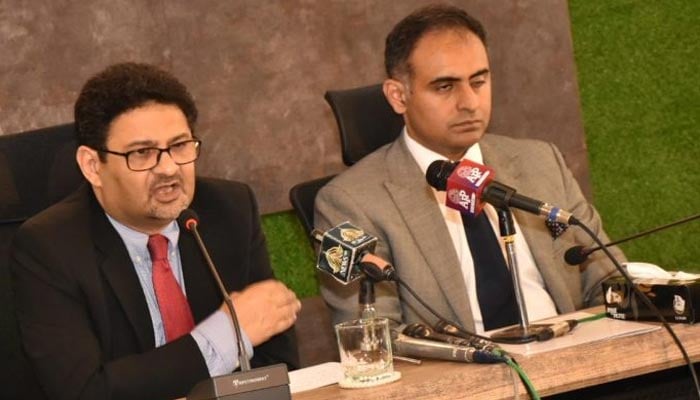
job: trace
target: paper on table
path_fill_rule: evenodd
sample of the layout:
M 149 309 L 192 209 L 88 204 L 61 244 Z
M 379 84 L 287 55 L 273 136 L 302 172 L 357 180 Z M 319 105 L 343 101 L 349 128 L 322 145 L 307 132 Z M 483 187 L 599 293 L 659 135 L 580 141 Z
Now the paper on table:
M 605 317 L 597 320 L 581 323 L 567 334 L 544 342 L 534 342 L 523 344 L 501 344 L 500 346 L 505 350 L 510 353 L 522 355 L 531 355 L 560 349 L 577 345 L 610 339 L 616 337 L 620 337 L 640 334 L 660 329 L 660 326 L 641 323 L 633 321 L 625 321 L 612 319 Z M 558 317 L 536 322 L 541 323 L 553 322 L 570 319 L 580 319 L 595 315 L 590 313 L 581 311 L 575 313 L 558 316 Z
M 290 381 L 290 388 L 291 394 L 314 389 L 338 383 L 343 377 L 343 372 L 339 362 L 328 362 L 293 371 L 288 373 Z

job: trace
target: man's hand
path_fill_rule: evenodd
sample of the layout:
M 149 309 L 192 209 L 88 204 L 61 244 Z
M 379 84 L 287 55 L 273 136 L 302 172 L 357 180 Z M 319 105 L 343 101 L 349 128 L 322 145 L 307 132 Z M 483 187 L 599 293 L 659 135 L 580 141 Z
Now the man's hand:
M 242 292 L 232 292 L 231 296 L 241 329 L 245 331 L 253 346 L 263 343 L 273 336 L 287 329 L 293 325 L 302 304 L 297 298 L 294 292 L 289 289 L 279 281 L 270 279 L 249 285 Z M 228 309 L 224 303 L 220 309 L 228 314 Z

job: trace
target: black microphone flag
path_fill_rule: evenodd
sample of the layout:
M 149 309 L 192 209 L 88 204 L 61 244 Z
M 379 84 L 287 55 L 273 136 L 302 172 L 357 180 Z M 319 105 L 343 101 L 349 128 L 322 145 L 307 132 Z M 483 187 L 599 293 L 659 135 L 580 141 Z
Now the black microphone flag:
M 330 274 L 337 280 L 343 284 L 347 284 L 361 276 L 362 272 L 358 266 L 361 261 L 363 256 L 369 253 L 373 253 L 376 247 L 378 239 L 368 234 L 363 230 L 355 226 L 348 222 L 344 222 L 339 225 L 323 233 L 316 230 L 313 231 L 314 238 L 321 243 L 317 264 L 318 269 Z

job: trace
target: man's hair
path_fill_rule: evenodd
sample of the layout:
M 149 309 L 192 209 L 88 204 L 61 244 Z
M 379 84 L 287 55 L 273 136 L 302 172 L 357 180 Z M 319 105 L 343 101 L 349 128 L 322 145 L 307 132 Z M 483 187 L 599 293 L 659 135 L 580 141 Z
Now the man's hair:
M 462 29 L 470 31 L 478 37 L 486 47 L 486 33 L 481 23 L 476 19 L 457 7 L 446 5 L 429 5 L 413 12 L 398 23 L 387 36 L 385 44 L 385 68 L 388 77 L 394 78 L 399 75 L 411 73 L 411 67 L 409 63 L 409 58 L 419 40 L 428 33 L 440 30 Z
M 96 149 L 103 149 L 106 144 L 108 131 L 113 120 L 125 112 L 141 107 L 150 102 L 177 106 L 185 115 L 190 130 L 194 131 L 194 127 L 197 117 L 197 110 L 192 97 L 184 85 L 171 74 L 152 65 L 137 63 L 119 63 L 111 66 L 89 79 L 83 87 L 74 107 L 74 113 L 77 144 L 87 146 Z M 100 154 L 101 159 L 105 155 Z

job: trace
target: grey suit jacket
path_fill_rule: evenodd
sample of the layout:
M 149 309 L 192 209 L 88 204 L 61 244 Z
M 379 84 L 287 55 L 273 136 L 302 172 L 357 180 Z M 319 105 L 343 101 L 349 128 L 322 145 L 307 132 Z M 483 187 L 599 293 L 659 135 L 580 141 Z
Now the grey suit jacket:
M 334 179 L 320 191 L 316 199 L 315 222 L 317 228 L 325 230 L 347 220 L 380 239 L 376 253 L 395 265 L 400 278 L 416 291 L 430 306 L 446 317 L 458 321 L 467 329 L 475 329 L 457 254 L 436 200 L 419 167 L 408 150 L 403 137 L 399 139 L 377 150 Z M 519 193 L 555 204 L 570 211 L 604 241 L 608 241 L 597 212 L 585 199 L 577 183 L 556 147 L 548 143 L 487 134 L 480 142 L 485 164 L 495 168 L 497 180 L 518 189 Z M 602 302 L 601 281 L 615 273 L 614 265 L 597 252 L 578 268 L 564 264 L 563 253 L 573 245 L 592 245 L 592 241 L 579 227 L 571 227 L 555 240 L 541 218 L 518 210 L 512 211 L 529 246 L 546 287 L 561 314 Z M 376 285 L 377 307 L 379 314 L 409 323 L 422 321 L 432 324 L 437 320 L 407 292 L 390 282 Z M 356 318 L 358 314 L 358 282 L 345 286 L 325 275 L 321 275 L 321 293 L 333 311 L 334 322 Z M 613 253 L 622 262 L 624 257 L 618 249 L 612 248 Z

